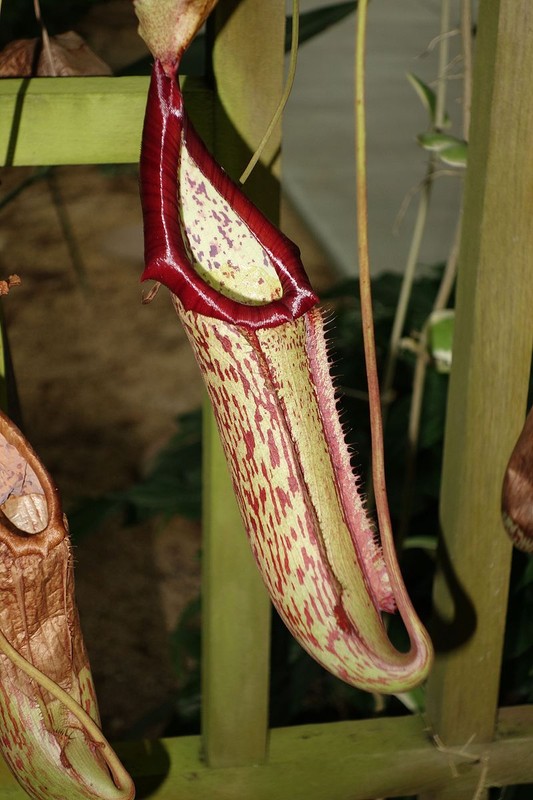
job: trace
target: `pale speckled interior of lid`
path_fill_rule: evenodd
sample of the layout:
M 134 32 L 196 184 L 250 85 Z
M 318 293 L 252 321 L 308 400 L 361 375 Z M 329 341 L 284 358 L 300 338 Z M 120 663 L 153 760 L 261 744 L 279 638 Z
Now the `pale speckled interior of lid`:
M 184 147 L 183 147 L 180 170 L 181 217 L 180 223 L 195 270 L 208 284 L 227 297 L 247 305 L 263 305 L 280 298 L 283 293 L 281 283 L 267 253 L 255 236 L 203 174 Z

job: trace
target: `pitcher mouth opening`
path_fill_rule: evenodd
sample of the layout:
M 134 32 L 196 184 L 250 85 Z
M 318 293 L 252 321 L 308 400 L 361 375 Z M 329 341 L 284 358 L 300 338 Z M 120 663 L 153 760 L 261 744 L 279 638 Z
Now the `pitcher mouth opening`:
M 0 432 L 0 512 L 10 524 L 10 528 L 16 534 L 23 535 L 35 535 L 45 530 L 49 521 L 48 506 L 44 489 L 32 466 L 21 452 Z
M 212 157 L 195 131 L 183 108 L 183 100 L 177 79 L 168 76 L 160 62 L 156 61 L 153 69 L 143 135 L 140 175 L 145 237 L 145 269 L 141 280 L 151 279 L 162 283 L 176 295 L 185 309 L 249 328 L 272 327 L 298 318 L 319 301 L 306 276 L 297 246 L 279 232 L 259 210 L 252 204 Z

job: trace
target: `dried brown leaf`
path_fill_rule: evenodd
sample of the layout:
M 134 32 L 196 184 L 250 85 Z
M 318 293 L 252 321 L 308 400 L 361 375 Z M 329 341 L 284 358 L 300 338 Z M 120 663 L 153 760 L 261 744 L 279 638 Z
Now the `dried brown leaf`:
M 69 31 L 50 38 L 50 48 L 51 64 L 49 55 L 43 47 L 40 39 L 22 39 L 11 42 L 0 52 L 0 76 L 7 77 L 57 76 L 62 77 L 87 75 L 85 76 L 111 75 L 112 71 L 108 65 L 94 53 L 79 35 L 73 31 Z

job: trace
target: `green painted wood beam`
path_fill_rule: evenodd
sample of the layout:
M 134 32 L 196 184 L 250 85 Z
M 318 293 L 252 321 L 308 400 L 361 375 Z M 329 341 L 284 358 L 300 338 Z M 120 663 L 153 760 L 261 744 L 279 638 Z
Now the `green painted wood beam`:
M 270 602 L 254 561 L 237 506 L 211 409 L 206 404 L 204 418 L 203 585 L 202 710 L 203 747 L 207 762 L 214 767 L 256 764 L 267 758 L 270 643 Z M 213 67 L 217 90 L 214 102 L 214 133 L 213 150 L 217 159 L 234 179 L 238 179 L 269 124 L 281 95 L 283 83 L 285 11 L 284 0 L 223 0 L 215 10 L 213 21 L 214 32 Z M 258 165 L 245 187 L 246 192 L 262 211 L 276 221 L 279 211 L 279 183 L 271 167 L 280 146 L 280 129 L 274 133 L 264 154 L 264 162 Z
M 456 746 L 467 741 L 488 742 L 494 735 L 512 548 L 502 527 L 500 502 L 504 472 L 525 417 L 533 343 L 532 218 L 533 212 L 531 142 L 533 135 L 533 97 L 529 78 L 533 71 L 533 50 L 531 46 L 531 5 L 529 0 L 481 0 L 479 5 L 471 124 L 453 343 L 454 356 L 448 398 L 441 498 L 442 542 L 434 595 L 437 623 L 432 630 L 437 657 L 427 688 L 427 715 L 443 742 Z M 449 800 L 449 790 L 424 794 L 424 800 Z M 471 800 L 467 789 L 453 795 L 454 800 Z M 486 800 L 487 791 L 475 796 Z
M 435 587 L 435 607 L 440 620 L 433 630 L 437 654 L 436 664 L 428 683 L 427 712 L 432 724 L 444 742 L 456 745 L 468 741 L 473 734 L 480 743 L 492 739 L 496 715 L 511 554 L 511 547 L 502 525 L 500 508 L 503 477 L 511 451 L 525 419 L 533 340 L 533 291 L 532 270 L 533 236 L 533 162 L 530 155 L 533 136 L 533 99 L 530 77 L 533 72 L 533 49 L 525 20 L 532 21 L 530 0 L 482 0 L 479 7 L 471 125 L 454 331 L 453 359 L 448 400 L 441 501 L 442 541 L 440 568 Z
M 200 737 L 192 737 L 124 743 L 116 749 L 135 779 L 138 795 L 145 800 L 306 800 L 367 800 L 371 797 L 387 797 L 417 793 L 447 787 L 451 798 L 462 792 L 469 792 L 472 799 L 483 773 L 487 787 L 533 782 L 533 707 L 519 707 L 500 710 L 496 740 L 485 745 L 471 745 L 465 753 L 438 750 L 420 718 L 408 717 L 312 725 L 271 730 L 269 761 L 266 765 L 218 768 L 207 767 L 202 757 Z M 11 776 L 4 764 L 0 762 L 0 783 L 2 800 L 27 800 L 27 796 Z
M 69 78 L 0 79 L 0 165 L 27 166 L 47 165 L 121 163 L 136 163 L 139 159 L 141 134 L 149 79 L 145 77 L 85 77 Z M 186 86 L 189 108 L 194 109 L 195 125 L 202 129 L 202 109 L 206 108 L 209 115 L 213 96 L 199 79 L 188 79 Z

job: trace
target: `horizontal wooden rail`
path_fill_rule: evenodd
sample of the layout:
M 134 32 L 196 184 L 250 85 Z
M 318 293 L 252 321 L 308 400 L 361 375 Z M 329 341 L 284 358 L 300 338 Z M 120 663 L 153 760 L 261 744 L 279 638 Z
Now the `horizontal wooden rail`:
M 119 163 L 136 163 L 139 159 L 141 134 L 149 79 L 145 77 L 108 78 L 104 77 L 68 78 L 0 79 L 0 165 L 26 166 Z M 203 108 L 211 116 L 211 94 L 200 79 L 187 79 L 188 108 L 198 126 L 196 111 Z
M 290 800 L 361 800 L 371 797 L 386 797 L 425 792 L 446 787 L 453 791 L 470 791 L 473 796 L 482 776 L 487 787 L 533 782 L 533 706 L 500 709 L 495 742 L 476 746 L 474 741 L 461 753 L 459 748 L 447 751 L 439 750 L 419 717 L 407 717 L 311 725 L 271 730 L 269 762 L 260 766 L 213 768 L 202 762 L 200 737 L 183 737 L 163 740 L 124 743 L 116 749 L 135 779 L 139 798 L 146 800 Z M 27 800 L 27 796 L 8 772 L 7 767 L 0 763 L 1 800 Z

